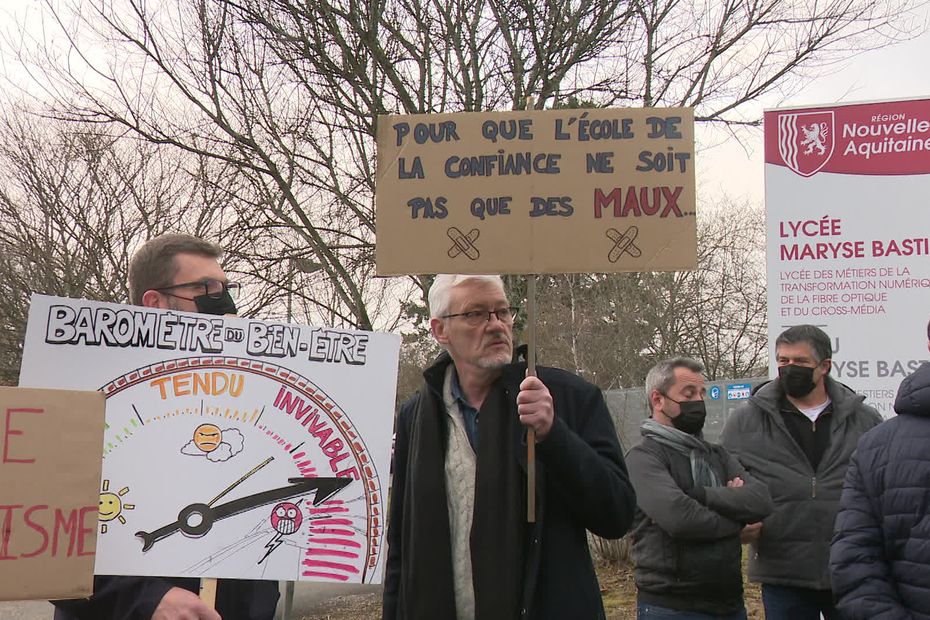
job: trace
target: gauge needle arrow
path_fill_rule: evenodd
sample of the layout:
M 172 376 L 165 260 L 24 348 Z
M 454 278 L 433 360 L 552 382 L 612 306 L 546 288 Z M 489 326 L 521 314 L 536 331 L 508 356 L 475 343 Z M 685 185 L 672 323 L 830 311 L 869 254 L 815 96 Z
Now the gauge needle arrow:
M 289 478 L 287 486 L 271 489 L 233 500 L 214 507 L 203 503 L 194 503 L 187 506 L 180 511 L 176 522 L 166 525 L 151 532 L 139 531 L 135 535 L 143 539 L 143 552 L 149 550 L 154 543 L 179 531 L 190 537 L 200 537 L 209 532 L 215 522 L 251 509 L 316 491 L 312 504 L 316 507 L 352 482 L 350 478 L 331 478 Z M 220 497 L 231 489 L 227 489 Z

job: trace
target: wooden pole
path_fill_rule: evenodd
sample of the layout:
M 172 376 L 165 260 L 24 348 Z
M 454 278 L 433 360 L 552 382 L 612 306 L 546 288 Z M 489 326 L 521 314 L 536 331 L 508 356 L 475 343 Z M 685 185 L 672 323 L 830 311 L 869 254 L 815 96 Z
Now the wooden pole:
M 527 376 L 536 376 L 536 275 L 527 275 Z M 530 426 L 527 431 L 527 523 L 535 523 L 536 519 L 535 503 L 536 498 L 535 435 L 535 430 Z
M 290 620 L 293 612 L 293 606 L 295 591 L 295 581 L 287 581 L 285 586 L 284 607 L 282 614 L 282 620 Z
M 217 579 L 213 578 L 203 578 L 200 582 L 200 597 L 202 601 L 212 609 L 215 609 L 216 601 Z
M 528 274 L 527 279 L 527 376 L 536 376 L 536 274 Z M 534 428 L 528 428 L 527 433 L 527 523 L 536 523 L 536 469 L 535 458 L 536 440 Z M 534 110 L 534 99 L 531 95 L 525 98 L 525 110 Z

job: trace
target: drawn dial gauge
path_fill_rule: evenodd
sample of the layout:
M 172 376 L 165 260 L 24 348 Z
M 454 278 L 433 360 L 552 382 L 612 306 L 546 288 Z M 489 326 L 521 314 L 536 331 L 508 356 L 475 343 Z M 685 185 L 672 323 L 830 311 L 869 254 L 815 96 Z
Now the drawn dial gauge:
M 121 539 L 97 548 L 96 570 L 98 574 L 169 575 L 364 582 L 373 575 L 380 557 L 384 508 L 381 480 L 365 444 L 341 406 L 308 379 L 280 366 L 243 358 L 203 356 L 178 359 L 141 367 L 101 387 L 107 398 L 107 425 L 104 446 L 104 478 L 114 487 L 131 489 L 135 508 L 117 521 L 104 512 L 109 521 L 102 537 Z M 280 510 L 283 501 L 289 511 L 285 529 L 273 510 Z M 320 478 L 320 483 L 303 483 L 305 478 Z M 324 479 L 340 478 L 325 485 Z

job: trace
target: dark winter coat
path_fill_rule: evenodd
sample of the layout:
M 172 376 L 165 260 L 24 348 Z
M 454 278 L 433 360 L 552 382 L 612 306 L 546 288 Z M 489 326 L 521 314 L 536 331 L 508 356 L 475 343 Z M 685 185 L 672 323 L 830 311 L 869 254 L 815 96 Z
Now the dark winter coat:
M 640 601 L 678 610 L 716 615 L 732 614 L 743 606 L 740 531 L 746 523 L 760 521 L 772 511 L 772 502 L 766 486 L 750 476 L 739 463 L 720 446 L 709 443 L 710 452 L 706 460 L 719 479 L 725 482 L 739 476 L 745 484 L 739 488 L 711 487 L 695 490 L 689 456 L 647 437 L 627 454 L 627 464 L 637 497 L 638 508 L 632 532 L 635 569 L 634 573 Z
M 831 571 L 839 608 L 847 619 L 895 620 L 913 618 L 930 618 L 930 363 L 925 363 L 901 383 L 895 403 L 896 417 L 882 424 L 862 437 L 850 464 L 844 487 L 831 550 Z
M 816 470 L 789 431 L 779 408 L 785 392 L 777 379 L 764 385 L 726 421 L 721 442 L 751 474 L 767 485 L 775 505 L 775 511 L 764 520 L 760 538 L 750 555 L 749 576 L 753 582 L 822 590 L 830 590 L 829 555 L 834 521 L 850 456 L 864 433 L 881 422 L 881 417 L 874 408 L 864 404 L 864 397 L 826 375 L 826 388 L 834 409 L 829 442 Z
M 56 608 L 54 620 L 149 620 L 164 595 L 173 587 L 179 587 L 199 594 L 200 579 L 183 578 L 97 576 L 94 581 L 94 595 L 89 599 L 54 601 Z M 279 596 L 278 581 L 224 580 L 218 582 L 216 608 L 224 620 L 273 620 Z
M 551 431 L 536 449 L 536 522 L 525 527 L 521 604 L 521 618 L 563 620 L 567 618 L 604 619 L 602 599 L 587 544 L 586 529 L 606 538 L 619 538 L 630 528 L 635 508 L 635 497 L 623 459 L 618 438 L 600 389 L 570 373 L 557 369 L 537 367 L 537 376 L 546 385 L 553 399 L 555 418 Z M 445 353 L 424 373 L 425 383 L 418 393 L 400 408 L 396 424 L 396 436 L 383 601 L 383 619 L 430 620 L 437 616 L 424 609 L 422 592 L 414 592 L 403 582 L 412 549 L 423 541 L 423 533 L 418 530 L 416 491 L 409 483 L 417 469 L 426 466 L 418 457 L 415 439 L 418 415 L 435 416 L 444 429 L 448 418 L 441 394 L 445 369 L 452 361 Z M 502 378 L 510 414 L 517 419 L 516 398 L 526 370 L 526 363 L 514 363 L 504 369 Z M 516 460 L 525 477 L 526 465 L 525 436 L 516 436 L 506 457 Z M 452 586 L 444 576 L 437 575 L 431 596 L 443 591 L 445 599 L 452 595 Z M 438 601 L 439 608 L 448 608 L 449 601 Z

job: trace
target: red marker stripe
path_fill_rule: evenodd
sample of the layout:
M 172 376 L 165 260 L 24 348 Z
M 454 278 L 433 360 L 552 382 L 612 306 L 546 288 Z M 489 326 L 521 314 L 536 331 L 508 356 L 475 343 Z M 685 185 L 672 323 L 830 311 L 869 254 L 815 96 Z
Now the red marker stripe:
M 335 506 L 333 507 L 312 508 L 309 512 L 312 514 L 321 514 L 338 513 L 342 513 L 349 512 L 349 508 Z
M 314 548 L 310 548 L 307 555 L 340 557 L 350 559 L 356 559 L 360 556 L 355 552 L 330 549 Z
M 316 538 L 310 537 L 310 544 L 321 545 L 335 545 L 359 548 L 361 548 L 361 544 L 354 540 L 339 538 Z
M 323 535 L 346 536 L 354 536 L 355 534 L 354 530 L 349 530 L 333 528 L 319 528 L 311 527 L 311 534 L 316 535 Z
M 341 581 L 348 581 L 349 577 L 347 575 L 337 574 L 319 571 L 312 571 L 308 570 L 303 572 L 302 575 L 306 577 L 315 577 L 331 579 Z
M 334 570 L 339 570 L 355 574 L 359 572 L 357 568 L 349 564 L 347 564 L 322 560 L 303 560 L 301 564 L 313 568 L 326 568 Z
M 319 519 L 314 521 L 314 526 L 322 526 L 333 525 L 338 526 L 340 525 L 344 526 L 348 526 L 352 525 L 352 521 L 349 519 Z

